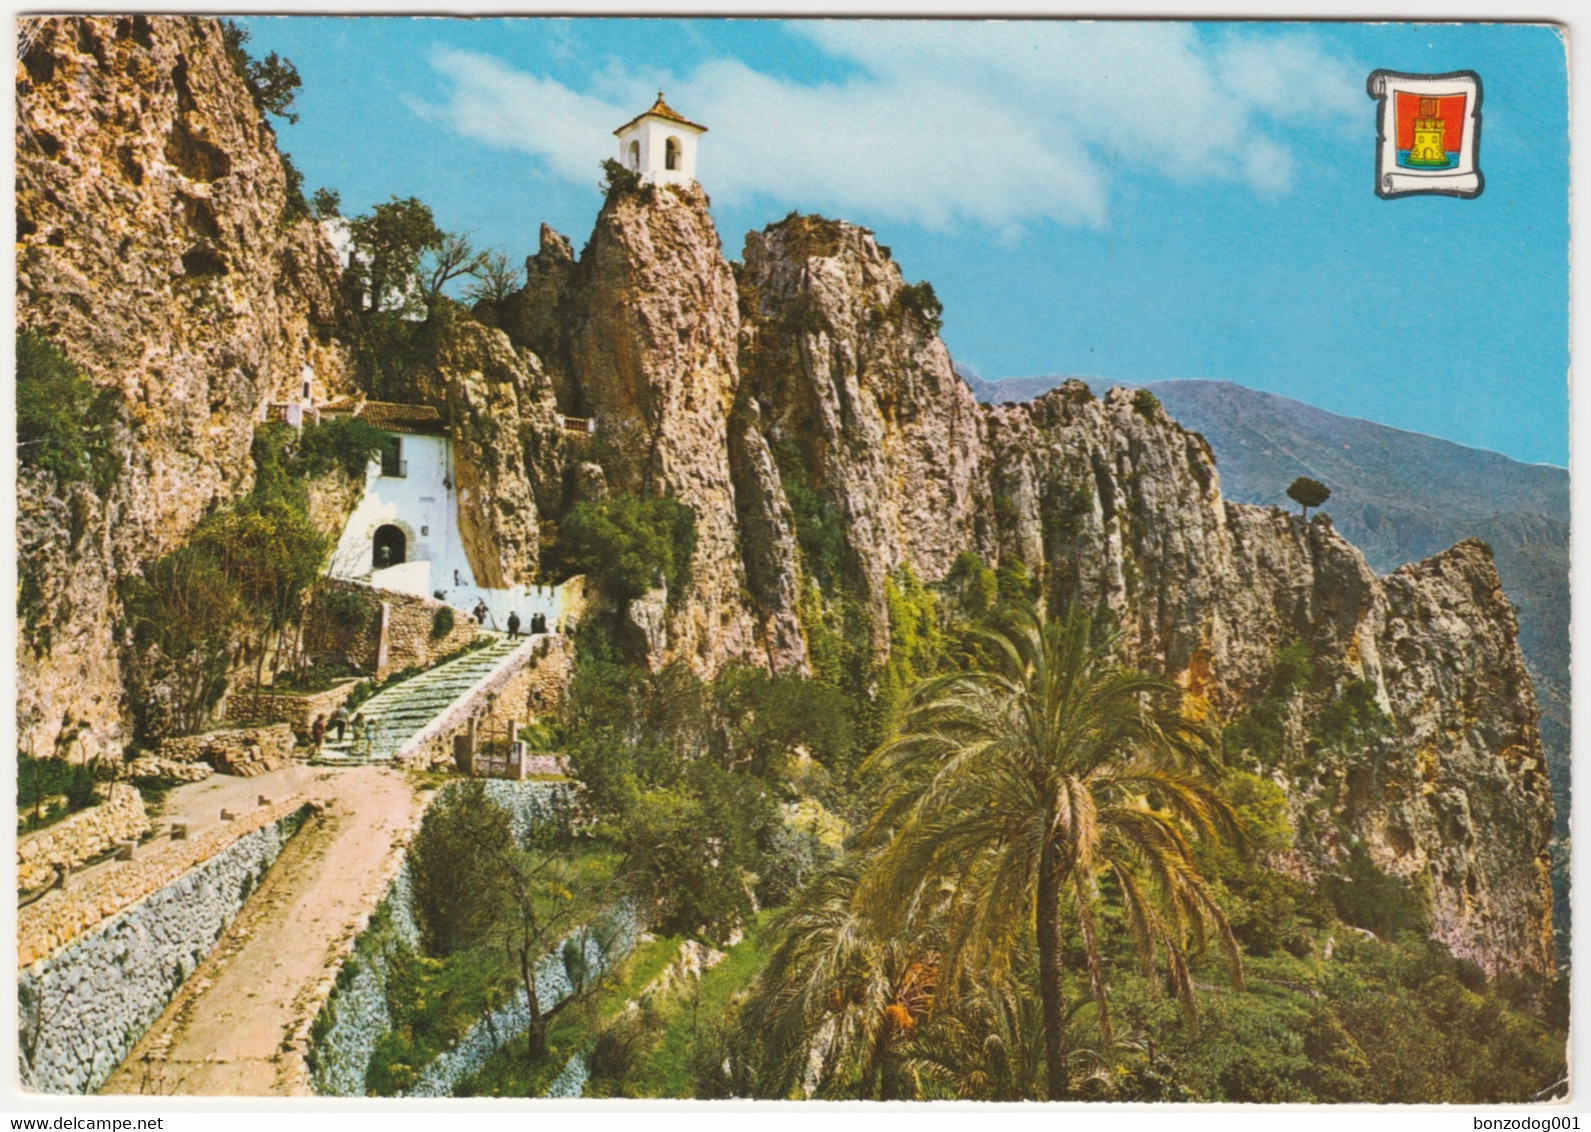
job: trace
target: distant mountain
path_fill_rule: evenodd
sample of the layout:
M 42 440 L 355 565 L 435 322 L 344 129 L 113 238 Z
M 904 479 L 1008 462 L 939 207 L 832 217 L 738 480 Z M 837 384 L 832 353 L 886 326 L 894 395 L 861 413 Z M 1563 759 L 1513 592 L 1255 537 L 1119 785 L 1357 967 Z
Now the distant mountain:
M 1425 557 L 1470 536 L 1491 544 L 1504 589 L 1518 611 L 1521 647 L 1536 684 L 1561 833 L 1567 830 L 1570 720 L 1569 645 L 1569 483 L 1566 469 L 1518 462 L 1502 455 L 1325 411 L 1299 401 L 1221 381 L 1181 380 L 1146 384 L 1179 423 L 1204 435 L 1216 453 L 1223 494 L 1235 501 L 1291 507 L 1285 489 L 1300 474 L 1325 483 L 1333 493 L 1324 509 L 1379 573 Z M 957 369 L 979 400 L 994 403 L 1029 400 L 1069 379 L 1062 374 L 987 382 L 969 371 Z M 1096 393 L 1104 392 L 1112 383 L 1089 378 Z

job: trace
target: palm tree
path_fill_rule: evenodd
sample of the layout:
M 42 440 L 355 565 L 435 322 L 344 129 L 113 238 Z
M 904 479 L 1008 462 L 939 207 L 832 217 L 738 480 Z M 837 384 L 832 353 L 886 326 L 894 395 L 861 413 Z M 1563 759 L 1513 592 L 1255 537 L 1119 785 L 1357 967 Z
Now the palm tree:
M 779 940 L 742 1016 L 743 1030 L 762 1053 L 757 1075 L 758 1095 L 787 1098 L 796 1087 L 822 1096 L 890 1100 L 911 1099 L 917 1089 L 901 1068 L 900 1048 L 927 1014 L 932 1003 L 937 956 L 928 940 L 907 935 L 885 935 L 876 920 L 861 912 L 854 893 L 863 867 L 853 858 L 822 875 L 771 926 Z
M 974 978 L 971 985 L 951 1003 L 933 1011 L 926 1026 L 904 1047 L 904 1061 L 915 1078 L 938 1097 L 1009 1102 L 1044 1099 L 1046 1088 L 1045 1032 L 1039 1005 L 1021 983 L 1020 974 L 1014 977 Z M 1098 1051 L 1070 1039 L 1067 1043 L 1067 1077 L 1071 1091 L 1091 1082 L 1096 1088 L 1108 1088 L 1112 1080 Z M 1068 1035 L 1089 1023 L 1084 1016 L 1092 1002 L 1079 997 L 1067 1008 Z
M 946 928 L 939 982 L 950 997 L 970 973 L 996 974 L 1008 967 L 1020 934 L 1033 928 L 1045 1045 L 1045 1083 L 1051 1100 L 1068 1092 L 1062 964 L 1063 933 L 1068 916 L 1079 931 L 1099 1033 L 1107 1046 L 1113 1042 L 1100 942 L 1101 881 L 1109 876 L 1151 986 L 1159 953 L 1164 954 L 1169 980 L 1192 1026 L 1198 1024 L 1189 965 L 1212 926 L 1241 989 L 1241 966 L 1235 938 L 1195 865 L 1188 835 L 1240 839 L 1234 813 L 1213 787 L 1214 747 L 1210 732 L 1180 712 L 1181 690 L 1163 680 L 1126 669 L 1112 660 L 1114 640 L 1096 641 L 1091 621 L 1074 603 L 1064 618 L 1046 621 L 1029 605 L 1008 609 L 1000 629 L 979 635 L 992 661 L 986 669 L 936 678 L 917 686 L 907 699 L 894 735 L 863 767 L 884 780 L 883 798 L 865 839 L 877 851 L 857 893 L 863 907 L 882 909 L 897 923 L 942 917 Z

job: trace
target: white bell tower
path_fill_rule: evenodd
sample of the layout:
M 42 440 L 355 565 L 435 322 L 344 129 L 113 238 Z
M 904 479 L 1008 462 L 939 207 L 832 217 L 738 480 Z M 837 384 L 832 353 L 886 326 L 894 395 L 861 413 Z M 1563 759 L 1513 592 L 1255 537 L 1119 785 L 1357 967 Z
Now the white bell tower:
M 618 159 L 625 168 L 640 175 L 643 180 L 655 184 L 669 183 L 688 184 L 695 181 L 697 142 L 707 128 L 688 120 L 667 106 L 661 89 L 652 108 L 613 131 L 618 140 Z

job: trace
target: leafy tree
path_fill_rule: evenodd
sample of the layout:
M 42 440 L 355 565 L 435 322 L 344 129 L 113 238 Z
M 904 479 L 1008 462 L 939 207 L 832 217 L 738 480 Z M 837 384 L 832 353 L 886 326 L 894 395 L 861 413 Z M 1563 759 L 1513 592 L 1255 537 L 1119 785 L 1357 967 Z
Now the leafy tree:
M 1312 507 L 1318 507 L 1325 503 L 1331 494 L 1330 489 L 1318 481 L 1307 477 L 1299 477 L 1292 482 L 1285 494 L 1301 506 L 1303 518 L 1308 519 L 1308 510 Z
M 501 860 L 515 849 L 508 814 L 488 796 L 482 780 L 468 780 L 442 793 L 426 815 L 410 849 L 409 866 L 423 947 L 428 955 L 445 957 L 481 944 L 496 922 L 502 896 L 498 873 Z
M 764 670 L 743 665 L 729 665 L 715 678 L 711 690 L 713 716 L 723 727 L 720 753 L 726 763 L 747 764 L 750 772 L 760 775 L 776 773 L 802 749 L 826 767 L 838 767 L 849 753 L 855 739 L 850 707 L 844 695 L 834 686 L 791 674 L 770 674 Z
M 117 470 L 111 432 L 120 400 L 113 389 L 97 390 L 59 348 L 47 338 L 29 329 L 16 334 L 16 363 L 17 457 L 19 464 L 53 473 L 61 482 L 86 481 L 107 489 Z
M 491 887 L 507 910 L 498 922 L 497 931 L 516 969 L 527 1003 L 530 1024 L 527 1030 L 527 1064 L 533 1067 L 548 1056 L 546 1035 L 551 1018 L 551 1004 L 542 1002 L 536 973 L 543 957 L 564 939 L 562 959 L 572 989 L 562 1005 L 566 1009 L 601 986 L 587 971 L 583 936 L 565 940 L 573 928 L 585 921 L 584 932 L 600 940 L 610 926 L 598 911 L 611 895 L 604 886 L 582 883 L 568 857 L 545 845 L 527 849 L 499 849 L 486 863 L 492 874 Z
M 348 270 L 348 282 L 363 298 L 361 309 L 409 314 L 417 312 L 415 285 L 420 276 L 421 260 L 428 250 L 440 247 L 445 235 L 436 225 L 431 209 L 417 198 L 402 199 L 394 195 L 386 202 L 375 205 L 370 212 L 355 217 L 348 223 L 354 254 Z
M 190 538 L 190 545 L 213 558 L 236 589 L 243 613 L 252 624 L 255 653 L 258 659 L 257 684 L 263 669 L 269 639 L 274 635 L 280 641 L 285 630 L 297 621 L 304 595 L 316 581 L 332 544 L 310 519 L 306 508 L 295 498 L 255 494 L 233 508 L 205 519 Z M 276 648 L 273 672 L 280 668 L 282 648 Z
M 465 298 L 472 303 L 500 303 L 524 287 L 524 273 L 522 268 L 511 265 L 505 253 L 495 249 L 482 252 L 475 273 L 475 280 L 465 290 Z
M 484 264 L 487 252 L 475 250 L 466 236 L 450 233 L 442 233 L 439 242 L 426 250 L 423 265 L 426 275 L 427 295 L 433 298 L 441 293 L 445 285 L 452 280 L 460 277 L 477 275 Z
M 1209 735 L 1177 711 L 1181 692 L 1166 681 L 1122 669 L 1110 660 L 1110 642 L 1096 642 L 1090 619 L 1074 606 L 1065 617 L 1044 622 L 1030 605 L 1014 608 L 1002 629 L 983 634 L 997 662 L 990 670 L 955 674 L 924 682 L 907 700 L 896 735 L 863 766 L 883 782 L 883 796 L 867 835 L 878 854 L 864 882 L 862 900 L 900 919 L 943 898 L 948 940 L 940 979 L 952 994 L 967 971 L 999 972 L 1009 964 L 1013 938 L 1033 925 L 1046 1043 L 1046 1085 L 1050 1099 L 1065 1097 L 1069 1086 L 1062 977 L 1063 913 L 1069 908 L 1080 937 L 1099 1029 L 1107 1045 L 1112 1039 L 1101 945 L 1101 879 L 1108 877 L 1117 890 L 1145 978 L 1153 978 L 1156 955 L 1164 952 L 1169 979 L 1191 1024 L 1197 1021 L 1189 962 L 1213 927 L 1241 988 L 1241 965 L 1236 941 L 1198 869 L 1185 832 L 1237 840 L 1235 815 L 1208 777 L 1215 767 Z
M 689 507 L 671 498 L 644 500 L 628 495 L 616 495 L 604 500 L 579 503 L 566 515 L 559 532 L 561 547 L 570 557 L 575 571 L 592 577 L 614 598 L 624 603 L 639 598 L 660 581 L 674 591 L 685 574 L 695 545 L 695 515 Z
M 340 217 L 340 193 L 336 190 L 323 186 L 316 189 L 310 200 L 311 209 L 314 216 L 318 219 L 323 220 Z
M 635 796 L 613 827 L 613 835 L 624 856 L 623 871 L 636 895 L 653 910 L 652 920 L 661 931 L 685 933 L 704 931 L 717 939 L 748 918 L 753 910 L 748 878 L 757 871 L 762 859 L 761 845 L 769 843 L 780 821 L 776 802 L 763 784 L 750 776 L 728 772 L 709 759 L 691 762 L 675 786 Z
M 239 623 L 242 603 L 238 589 L 212 554 L 199 547 L 183 546 L 146 565 L 141 576 L 130 577 L 122 586 L 122 600 L 139 654 L 130 668 L 134 693 L 130 698 L 143 735 L 165 731 L 168 724 L 179 734 L 199 730 L 225 690 L 231 638 Z M 170 720 L 159 720 L 160 699 L 153 691 L 160 685 L 171 690 Z
M 251 36 L 250 30 L 230 19 L 223 19 L 221 25 L 227 55 L 248 88 L 258 109 L 296 124 L 298 117 L 293 108 L 301 80 L 296 68 L 290 61 L 271 52 L 262 60 L 255 60 L 246 48 Z

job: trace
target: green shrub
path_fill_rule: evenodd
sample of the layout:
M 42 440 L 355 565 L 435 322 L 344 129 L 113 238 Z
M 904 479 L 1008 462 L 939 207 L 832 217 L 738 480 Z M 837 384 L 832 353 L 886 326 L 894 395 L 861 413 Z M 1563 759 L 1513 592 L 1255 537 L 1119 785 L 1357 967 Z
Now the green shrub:
M 62 482 L 90 482 L 104 491 L 115 478 L 116 467 L 110 432 L 120 398 L 113 389 L 96 390 L 71 360 L 53 343 L 34 331 L 19 331 L 16 337 L 16 362 L 17 458 L 20 465 L 54 473 Z
M 1037 597 L 1038 589 L 1037 580 L 1024 562 L 1013 556 L 1002 561 L 996 573 L 997 592 L 1001 602 L 1020 601 L 1032 601 Z
M 999 596 L 997 577 L 978 554 L 969 550 L 961 553 L 954 562 L 946 580 L 953 585 L 963 612 L 970 620 L 979 621 L 994 608 Z
M 689 562 L 695 547 L 695 514 L 688 506 L 669 498 L 642 500 L 630 495 L 617 495 L 604 500 L 579 503 L 566 516 L 559 529 L 560 542 L 577 572 L 591 576 L 614 599 L 625 602 L 639 598 L 660 581 L 676 594 L 688 575 Z
M 1334 873 L 1322 878 L 1319 889 L 1345 924 L 1369 930 L 1385 940 L 1400 932 L 1409 931 L 1423 934 L 1429 930 L 1431 919 L 1428 903 L 1410 882 L 1386 874 L 1375 865 L 1362 842 L 1354 845 L 1346 862 Z
M 606 200 L 612 200 L 616 195 L 637 191 L 641 186 L 641 178 L 638 173 L 630 170 L 617 160 L 610 158 L 601 163 L 604 176 L 601 184 Z
M 374 611 L 370 599 L 352 590 L 339 587 L 332 586 L 324 589 L 319 597 L 319 606 L 322 613 L 335 627 L 347 633 L 356 633 L 364 629 L 369 622 Z
M 943 306 L 930 282 L 923 281 L 915 284 L 904 285 L 895 297 L 894 302 L 899 311 L 917 316 L 932 334 L 938 334 L 942 328 Z
M 1374 684 L 1357 679 L 1348 683 L 1339 696 L 1324 707 L 1315 720 L 1312 735 L 1319 742 L 1332 747 L 1347 748 L 1361 744 L 1385 733 L 1390 729 L 1391 722 L 1376 701 Z
M 1140 388 L 1134 392 L 1132 400 L 1134 410 L 1145 419 L 1153 421 L 1160 408 L 1160 403 L 1156 395 L 1147 389 Z
M 430 632 L 431 639 L 438 640 L 445 638 L 453 631 L 456 621 L 454 611 L 450 606 L 443 605 L 434 612 Z
M 369 462 L 379 456 L 389 441 L 389 434 L 358 418 L 329 418 L 318 424 L 306 424 L 299 434 L 293 470 L 298 476 L 315 477 L 337 467 L 351 479 L 362 480 Z

